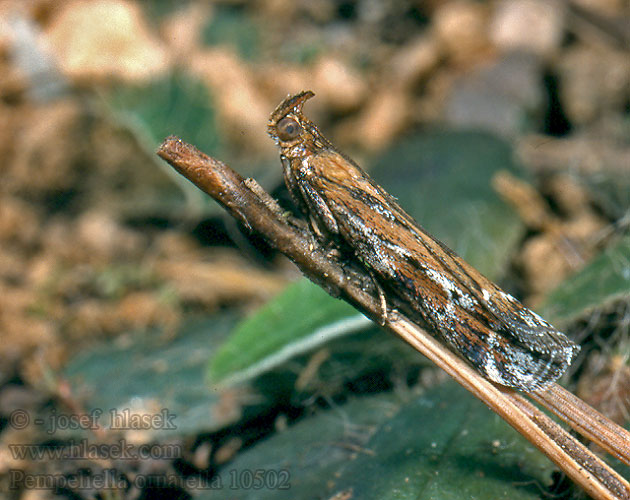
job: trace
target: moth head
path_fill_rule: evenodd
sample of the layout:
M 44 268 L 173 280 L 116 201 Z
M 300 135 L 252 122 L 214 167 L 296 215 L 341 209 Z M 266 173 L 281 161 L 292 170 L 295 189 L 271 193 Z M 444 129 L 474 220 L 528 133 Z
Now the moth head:
M 303 92 L 286 98 L 276 109 L 271 116 L 268 125 L 268 133 L 283 150 L 283 153 L 288 156 L 303 156 L 319 135 L 315 126 L 303 115 L 302 110 L 305 101 L 314 96 L 313 91 L 303 91 Z

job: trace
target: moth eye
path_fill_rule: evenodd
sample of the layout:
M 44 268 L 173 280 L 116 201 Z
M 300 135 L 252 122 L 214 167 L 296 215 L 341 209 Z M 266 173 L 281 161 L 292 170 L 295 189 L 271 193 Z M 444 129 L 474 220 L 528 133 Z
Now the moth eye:
M 283 141 L 289 141 L 294 139 L 298 137 L 302 130 L 300 126 L 294 119 L 288 117 L 284 117 L 277 125 L 277 130 L 279 139 Z

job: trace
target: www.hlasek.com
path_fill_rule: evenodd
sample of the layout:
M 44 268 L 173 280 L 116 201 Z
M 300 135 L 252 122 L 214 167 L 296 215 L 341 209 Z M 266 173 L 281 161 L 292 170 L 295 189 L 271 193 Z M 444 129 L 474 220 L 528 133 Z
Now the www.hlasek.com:
M 174 459 L 181 458 L 183 451 L 181 445 L 175 444 L 148 444 L 134 445 L 123 438 L 111 443 L 90 443 L 88 439 L 70 440 L 59 447 L 44 447 L 33 444 L 9 444 L 8 447 L 13 459 L 19 461 L 28 460 L 32 461 L 53 460 L 96 460 L 103 459 L 126 460 L 163 459 Z

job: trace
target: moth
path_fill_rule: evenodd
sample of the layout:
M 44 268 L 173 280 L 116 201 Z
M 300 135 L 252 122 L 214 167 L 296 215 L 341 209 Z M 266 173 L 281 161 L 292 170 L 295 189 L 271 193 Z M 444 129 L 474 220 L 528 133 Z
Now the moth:
M 343 249 L 372 277 L 386 301 L 391 298 L 412 319 L 421 323 L 487 378 L 496 383 L 528 392 L 544 388 L 564 373 L 581 348 L 539 316 L 497 286 L 426 231 L 401 208 L 394 198 L 378 185 L 353 161 L 338 151 L 303 113 L 303 104 L 315 94 L 310 91 L 288 97 L 272 112 L 267 130 L 279 147 L 285 183 L 292 198 L 309 219 L 311 229 L 319 239 Z

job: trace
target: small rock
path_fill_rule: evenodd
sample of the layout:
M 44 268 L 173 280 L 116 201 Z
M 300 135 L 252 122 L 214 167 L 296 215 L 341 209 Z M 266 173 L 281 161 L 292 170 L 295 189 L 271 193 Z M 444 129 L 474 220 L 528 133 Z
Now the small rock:
M 64 72 L 71 77 L 78 80 L 107 78 L 114 77 L 132 81 L 144 81 L 166 71 L 168 64 L 168 57 L 160 41 L 152 35 L 143 15 L 141 6 L 118 0 L 108 0 L 86 1 L 79 0 L 65 3 L 63 9 L 53 20 L 47 31 L 49 42 Z
M 445 3 L 435 11 L 433 18 L 433 28 L 438 41 L 442 44 L 448 54 L 455 59 L 469 62 L 470 57 L 482 53 L 488 45 L 487 32 L 487 11 L 485 6 L 478 2 L 462 1 L 453 1 Z
M 531 116 L 540 113 L 543 101 L 539 83 L 541 79 L 541 67 L 538 58 L 532 54 L 514 53 L 508 55 L 493 65 L 481 68 L 455 84 L 445 108 L 445 120 L 451 124 L 460 127 L 485 129 L 504 136 L 513 136 L 522 131 Z
M 544 0 L 506 0 L 498 3 L 490 27 L 490 38 L 497 47 L 505 51 L 512 50 L 522 50 L 534 52 L 543 55 L 550 55 L 560 46 L 565 28 L 565 9 L 563 3 Z

